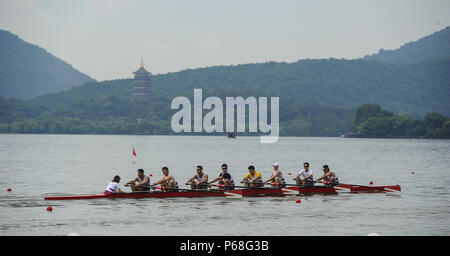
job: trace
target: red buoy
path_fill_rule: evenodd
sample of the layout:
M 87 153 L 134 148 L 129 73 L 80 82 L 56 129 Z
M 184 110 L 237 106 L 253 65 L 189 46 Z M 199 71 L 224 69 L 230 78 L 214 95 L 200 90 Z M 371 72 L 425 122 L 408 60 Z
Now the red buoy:
M 291 173 L 288 173 L 288 175 L 291 175 Z
M 7 192 L 11 192 L 13 190 L 11 188 L 7 188 Z
M 411 174 L 415 174 L 415 172 L 413 171 L 411 171 Z
M 297 198 L 296 201 L 296 203 L 301 203 L 301 199 L 299 198 Z
M 52 207 L 50 206 L 48 206 L 47 209 L 47 211 L 51 212 L 52 211 Z
M 372 185 L 373 185 L 373 181 L 370 181 L 369 184 Z
M 149 174 L 150 177 L 152 177 L 152 174 Z

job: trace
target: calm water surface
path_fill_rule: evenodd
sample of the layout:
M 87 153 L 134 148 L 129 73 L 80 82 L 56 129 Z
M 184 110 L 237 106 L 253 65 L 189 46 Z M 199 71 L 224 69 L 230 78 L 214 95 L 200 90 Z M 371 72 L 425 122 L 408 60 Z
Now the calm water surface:
M 259 144 L 259 137 L 239 137 L 235 139 L 220 137 L 173 136 L 111 136 L 81 135 L 0 135 L 0 235 L 66 235 L 72 233 L 83 235 L 323 235 L 364 235 L 375 233 L 382 235 L 450 235 L 450 140 L 342 139 L 338 138 L 281 138 L 277 144 Z M 308 161 L 316 176 L 321 173 L 320 168 L 325 163 L 337 172 L 341 182 L 363 185 L 373 181 L 375 185 L 401 184 L 403 190 L 400 196 L 381 194 L 349 194 L 302 196 L 300 205 L 295 202 L 296 197 L 226 199 L 228 198 L 112 199 L 69 201 L 43 201 L 44 196 L 55 194 L 94 194 L 103 192 L 107 184 L 116 173 L 122 177 L 122 183 L 135 177 L 137 168 L 142 168 L 153 175 L 152 181 L 161 178 L 161 166 L 168 166 L 181 185 L 194 174 L 196 165 L 201 164 L 210 177 L 218 176 L 221 163 L 227 163 L 235 180 L 240 180 L 251 163 L 262 173 L 264 179 L 270 175 L 272 161 L 278 161 L 288 181 L 297 173 L 302 163 Z M 136 162 L 131 155 L 133 145 L 137 154 Z M 45 211 L 50 204 L 54 212 Z M 10 187 L 12 192 L 5 191 Z

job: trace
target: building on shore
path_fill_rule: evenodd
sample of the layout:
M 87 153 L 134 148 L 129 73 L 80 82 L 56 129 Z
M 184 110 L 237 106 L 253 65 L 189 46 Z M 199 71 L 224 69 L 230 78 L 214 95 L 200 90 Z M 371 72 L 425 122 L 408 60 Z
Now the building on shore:
M 361 138 L 361 134 L 359 133 L 345 133 L 340 136 L 342 138 Z
M 144 68 L 143 60 L 142 58 L 140 67 L 137 71 L 133 72 L 134 74 L 134 79 L 133 83 L 132 96 L 133 100 L 144 99 L 150 96 L 151 90 L 151 73 Z

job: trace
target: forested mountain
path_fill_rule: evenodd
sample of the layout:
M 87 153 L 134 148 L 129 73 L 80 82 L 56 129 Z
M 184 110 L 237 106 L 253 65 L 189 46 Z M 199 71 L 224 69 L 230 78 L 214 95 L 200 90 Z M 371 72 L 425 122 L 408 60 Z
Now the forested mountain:
M 223 99 L 228 96 L 280 97 L 280 134 L 296 136 L 337 136 L 349 130 L 358 106 L 368 103 L 378 104 L 381 108 L 396 112 L 413 120 L 418 120 L 428 113 L 439 112 L 445 115 L 450 115 L 450 58 L 444 54 L 438 58 L 431 58 L 412 63 L 392 63 L 361 59 L 352 60 L 336 59 L 302 60 L 292 63 L 274 62 L 189 69 L 173 73 L 152 75 L 152 95 L 143 101 L 132 101 L 131 96 L 133 79 L 126 79 L 98 82 L 92 81 L 65 91 L 43 95 L 30 100 L 21 100 L 0 98 L 0 132 L 31 133 L 82 133 L 105 134 L 173 134 L 170 125 L 171 117 L 177 111 L 170 109 L 171 100 L 177 96 L 185 96 L 192 99 L 195 87 L 203 89 L 203 97 L 216 96 Z M 353 130 L 372 128 L 374 123 L 353 123 Z M 408 49 L 422 49 L 413 45 L 423 43 L 419 41 L 408 45 Z M 430 137 L 436 138 L 440 134 L 438 130 Z M 428 37 L 426 41 L 435 36 L 442 37 L 439 33 Z M 399 132 L 387 135 L 401 137 Z M 435 128 L 446 130 L 448 126 Z M 395 118 L 388 122 L 398 122 Z
M 64 92 L 41 96 L 30 101 L 24 101 L 13 99 L 0 99 L 0 132 L 29 133 L 122 134 L 174 134 L 170 125 L 172 115 L 177 111 L 169 108 L 173 97 L 157 93 L 155 88 L 154 94 L 145 100 L 133 101 L 131 97 L 132 85 L 131 79 L 87 83 Z M 280 134 L 298 136 L 336 136 L 346 132 L 353 119 L 356 108 L 337 107 L 318 103 L 314 103 L 286 96 L 280 99 Z M 255 91 L 220 89 L 218 90 L 203 90 L 203 97 L 216 96 L 223 98 L 227 96 L 267 96 L 255 94 Z M 192 98 L 193 90 L 186 94 L 178 94 Z
M 65 62 L 49 53 L 44 49 L 24 41 L 17 36 L 5 30 L 0 30 L 0 97 L 11 98 L 30 99 L 43 94 L 61 91 L 84 83 L 93 79 L 77 70 Z
M 429 60 L 411 64 L 394 64 L 375 61 L 330 59 L 316 60 L 303 60 L 292 63 L 277 63 L 273 62 L 257 64 L 250 64 L 231 66 L 221 66 L 190 70 L 162 75 L 153 76 L 154 86 L 154 92 L 159 95 L 181 95 L 192 94 L 193 88 L 203 88 L 203 90 L 218 90 L 217 96 L 222 88 L 234 93 L 230 96 L 241 95 L 244 91 L 252 92 L 258 95 L 289 97 L 308 101 L 348 107 L 356 107 L 365 103 L 376 103 L 387 109 L 399 112 L 404 112 L 419 116 L 434 111 L 450 114 L 450 84 L 450 57 L 441 59 Z
M 410 42 L 405 44 L 398 49 L 394 50 L 388 50 L 380 49 L 377 54 L 367 55 L 362 59 L 367 60 L 375 60 L 384 62 L 397 63 L 412 63 L 421 61 L 429 59 L 445 57 L 450 57 L 450 27 L 446 27 L 446 28 L 440 31 L 434 33 L 428 36 L 422 38 L 414 42 Z

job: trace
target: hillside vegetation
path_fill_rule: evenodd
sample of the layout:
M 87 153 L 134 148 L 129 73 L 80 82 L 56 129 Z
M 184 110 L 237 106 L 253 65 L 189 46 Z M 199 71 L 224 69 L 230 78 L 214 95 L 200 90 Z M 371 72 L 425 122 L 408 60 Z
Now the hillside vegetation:
M 47 52 L 46 50 L 38 46 L 25 42 L 17 36 L 5 30 L 0 30 L 0 97 L 9 98 L 30 99 L 40 95 L 61 91 L 84 83 L 93 79 L 74 68 L 69 64 Z

